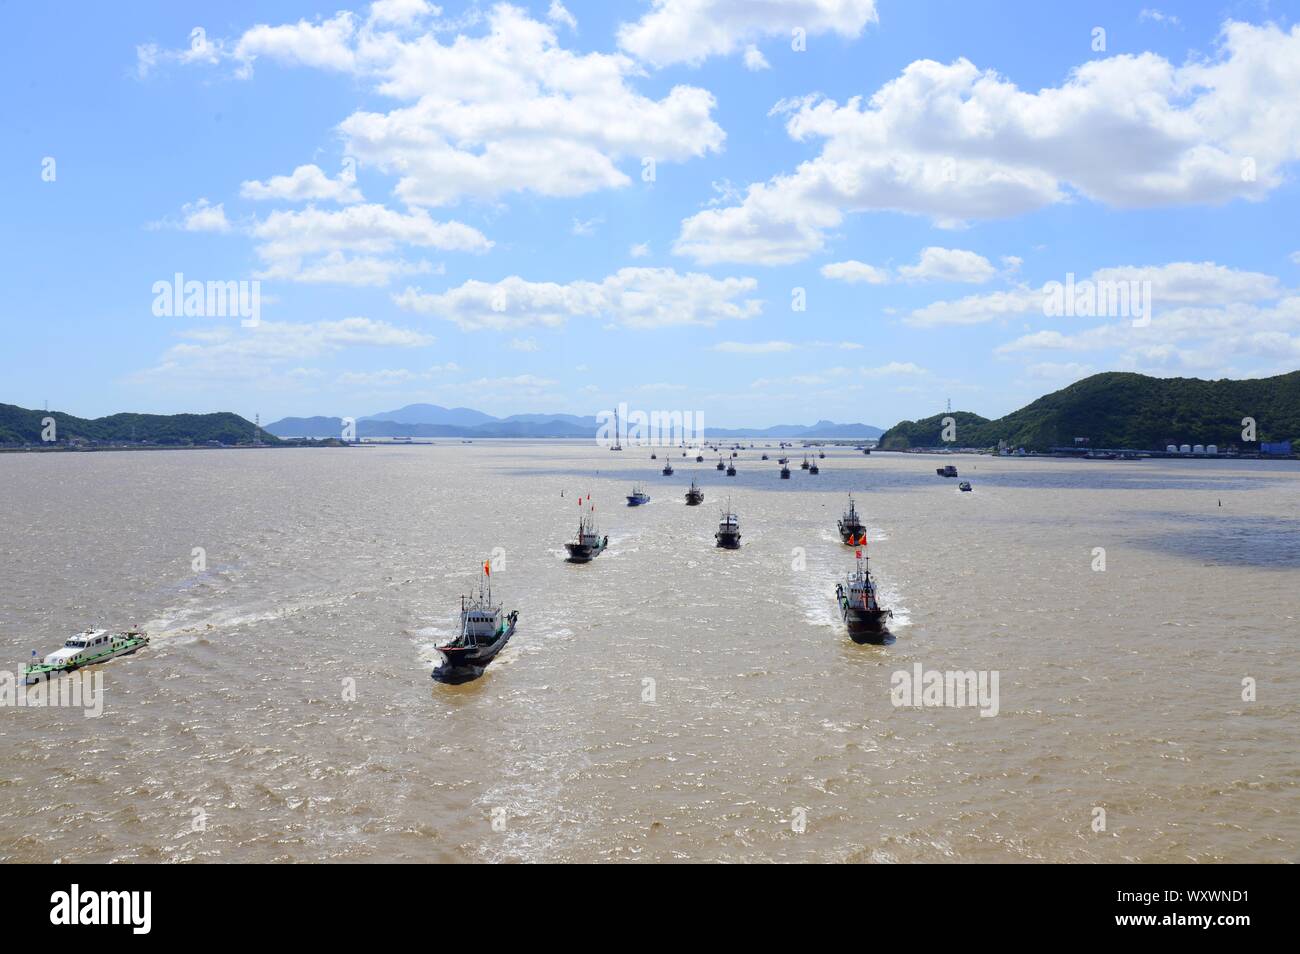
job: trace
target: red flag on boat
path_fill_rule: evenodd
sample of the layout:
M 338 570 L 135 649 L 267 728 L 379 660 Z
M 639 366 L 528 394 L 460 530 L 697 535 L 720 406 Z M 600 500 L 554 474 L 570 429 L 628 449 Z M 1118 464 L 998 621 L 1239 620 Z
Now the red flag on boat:
M 857 549 L 856 553 L 856 557 L 857 559 L 861 559 L 862 555 L 862 551 Z
M 484 561 L 483 568 L 486 575 L 490 576 L 490 561 Z

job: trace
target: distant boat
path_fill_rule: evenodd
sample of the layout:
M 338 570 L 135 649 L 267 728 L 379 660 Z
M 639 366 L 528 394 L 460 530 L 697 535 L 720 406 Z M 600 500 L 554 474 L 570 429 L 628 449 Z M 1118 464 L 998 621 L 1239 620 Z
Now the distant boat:
M 628 506 L 639 506 L 650 502 L 650 496 L 642 490 L 639 485 L 634 485 L 632 493 L 626 497 Z
M 486 667 L 505 646 L 514 633 L 518 615 L 517 610 L 503 616 L 502 605 L 493 601 L 490 586 L 490 563 L 485 561 L 479 584 L 478 595 L 461 596 L 460 632 L 449 643 L 437 647 L 444 657 L 444 663 L 432 672 L 432 678 L 441 682 L 460 683 L 479 677 Z
M 806 470 L 810 469 L 810 464 L 806 454 L 801 465 L 801 469 Z
M 662 470 L 662 474 L 665 476 L 670 476 L 674 473 L 674 469 L 670 461 L 666 461 L 665 465 Z
M 783 464 L 780 471 L 780 479 L 789 479 L 791 475 L 791 471 L 787 465 Z
M 657 454 L 653 452 L 650 456 L 651 461 L 652 460 L 656 460 L 657 458 Z
M 969 492 L 973 489 L 969 481 L 962 481 L 959 485 L 959 490 L 965 492 Z
M 685 498 L 687 506 L 695 506 L 701 504 L 704 499 L 704 493 L 698 486 L 695 480 L 692 480 L 691 485 L 686 494 Z
M 947 465 L 936 469 L 936 474 L 939 476 L 949 478 L 954 478 L 958 476 L 958 472 L 956 467 L 952 465 Z
M 761 460 L 765 461 L 769 459 L 769 455 L 765 453 L 764 452 L 761 456 Z
M 730 477 L 732 476 L 736 476 L 737 470 L 734 463 L 729 463 L 726 469 L 726 475 Z
M 727 508 L 723 511 L 717 533 L 715 534 L 716 546 L 729 549 L 735 549 L 739 547 L 741 539 L 741 535 L 738 515 L 730 509 L 729 499 Z
M 814 460 L 811 464 L 809 468 L 809 475 L 816 475 L 820 472 L 818 464 Z
M 818 453 L 820 454 L 818 455 L 820 459 L 824 459 L 826 455 L 825 455 L 824 451 Z
M 726 466 L 721 458 L 720 458 L 715 468 L 720 471 L 725 469 Z
M 702 453 L 698 453 L 695 459 L 697 463 L 701 463 L 704 461 L 704 457 Z

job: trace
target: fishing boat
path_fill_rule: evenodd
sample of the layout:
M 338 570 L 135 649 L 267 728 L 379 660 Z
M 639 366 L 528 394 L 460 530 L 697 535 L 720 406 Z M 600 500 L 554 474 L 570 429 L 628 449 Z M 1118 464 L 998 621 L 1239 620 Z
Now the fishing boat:
M 810 470 L 810 463 L 807 456 L 806 454 L 800 466 L 804 470 Z
M 826 455 L 825 455 L 824 451 L 820 451 L 818 455 L 820 459 L 824 459 Z
M 695 459 L 698 464 L 704 462 L 704 457 L 702 453 L 698 453 Z
M 769 459 L 769 455 L 765 453 L 764 452 L 761 456 L 761 460 L 766 461 Z
M 729 463 L 726 469 L 726 475 L 730 477 L 732 476 L 736 476 L 737 470 L 734 463 Z
M 580 523 L 575 540 L 565 544 L 569 561 L 575 563 L 586 563 L 599 556 L 608 545 L 608 537 L 600 534 L 596 526 L 594 516 L 594 505 L 590 505 L 590 498 L 586 498 L 586 506 L 590 508 L 580 516 Z M 579 506 L 584 507 L 584 499 L 579 497 Z
M 25 683 L 34 682 L 103 662 L 116 657 L 132 654 L 149 642 L 148 636 L 137 628 L 115 633 L 102 629 L 91 628 L 68 638 L 62 647 L 42 657 L 40 661 L 25 666 L 23 675 Z
M 819 466 L 814 460 L 808 469 L 810 475 L 815 475 L 819 474 L 820 470 Z
M 790 479 L 791 473 L 790 469 L 787 465 L 783 464 L 780 471 L 780 479 Z
M 865 529 L 856 511 L 855 502 L 850 494 L 848 508 L 837 522 L 837 526 L 843 543 L 854 545 L 857 540 L 865 535 Z
M 704 499 L 704 492 L 698 486 L 695 480 L 692 480 L 690 487 L 686 493 L 685 498 L 687 506 L 695 506 L 701 504 Z
M 722 513 L 718 530 L 715 537 L 717 547 L 735 549 L 739 547 L 741 539 L 741 535 L 738 515 L 730 509 L 729 499 L 727 507 Z
M 674 473 L 674 469 L 672 466 L 670 461 L 666 461 L 665 465 L 662 470 L 662 474 L 665 476 L 670 476 Z
M 614 414 L 615 427 L 614 432 L 614 443 L 608 448 L 612 451 L 623 451 L 620 438 L 620 430 L 619 419 L 617 409 L 615 409 Z
M 626 496 L 628 506 L 631 507 L 643 505 L 650 502 L 650 496 L 641 489 L 640 485 L 634 485 L 632 493 Z
M 651 461 L 652 460 L 656 460 L 657 458 L 657 454 L 653 452 L 650 456 Z
M 871 449 L 869 448 L 864 448 L 863 447 L 862 452 L 865 456 L 869 456 L 871 453 Z
M 971 492 L 973 489 L 969 481 L 963 481 L 959 483 L 959 490 L 963 492 Z
M 721 458 L 720 458 L 715 468 L 720 471 L 724 470 L 726 466 Z
M 864 549 L 857 551 L 857 564 L 855 570 L 842 582 L 837 584 L 836 591 L 837 601 L 850 638 L 858 644 L 884 642 L 888 636 L 885 626 L 885 620 L 892 618 L 892 611 L 881 607 L 878 600 L 876 585 L 870 574 Z
M 778 463 L 784 465 L 788 464 L 789 458 L 785 456 L 783 456 L 778 459 Z
M 936 469 L 936 475 L 947 478 L 954 478 L 958 476 L 958 472 L 956 467 L 952 465 L 947 465 Z
M 493 601 L 490 583 L 490 561 L 484 561 L 477 593 L 461 597 L 460 628 L 458 633 L 451 641 L 436 648 L 444 657 L 443 663 L 433 671 L 432 678 L 441 682 L 456 684 L 480 677 L 486 667 L 505 646 L 514 633 L 518 615 L 517 609 L 504 616 L 501 604 Z

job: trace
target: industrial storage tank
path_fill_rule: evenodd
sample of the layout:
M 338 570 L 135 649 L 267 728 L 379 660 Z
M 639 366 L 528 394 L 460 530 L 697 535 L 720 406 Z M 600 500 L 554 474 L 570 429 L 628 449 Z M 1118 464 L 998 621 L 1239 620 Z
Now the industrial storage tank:
M 1166 450 L 1167 453 L 1178 453 L 1178 447 L 1172 444 L 1168 444 Z
M 1206 453 L 1209 455 L 1218 455 L 1218 448 L 1216 444 L 1211 444 L 1206 446 Z
M 1193 454 L 1198 455 L 1205 455 L 1205 446 L 1201 444 L 1196 444 L 1193 448 Z
M 1191 446 L 1187 444 L 1181 444 L 1179 450 L 1179 452 L 1183 454 L 1191 454 Z

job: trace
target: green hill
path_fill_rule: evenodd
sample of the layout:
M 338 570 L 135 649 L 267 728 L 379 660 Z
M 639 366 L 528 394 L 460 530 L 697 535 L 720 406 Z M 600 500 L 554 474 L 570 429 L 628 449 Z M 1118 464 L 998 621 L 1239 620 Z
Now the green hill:
M 33 410 L 0 403 L 0 443 L 42 444 L 43 418 L 54 418 L 57 443 L 63 445 L 74 442 L 99 443 L 133 442 L 175 446 L 206 443 L 214 441 L 224 444 L 252 444 L 255 439 L 255 425 L 238 415 L 229 413 L 159 415 L 123 413 L 95 419 L 86 419 L 56 411 Z M 266 444 L 280 443 L 280 439 L 263 430 L 259 438 Z
M 1088 438 L 1091 447 L 1163 450 L 1167 444 L 1197 443 L 1254 447 L 1242 439 L 1242 418 L 1251 417 L 1256 420 L 1259 441 L 1300 440 L 1300 370 L 1266 379 L 1209 381 L 1192 378 L 1156 378 L 1134 373 L 1112 372 L 1093 375 L 994 421 L 966 412 L 952 412 L 957 422 L 956 439 L 949 446 L 993 448 L 1002 440 L 1011 446 L 1041 451 L 1057 446 L 1070 446 L 1077 437 Z M 904 421 L 887 431 L 879 440 L 882 449 L 944 446 L 941 436 L 943 413 L 918 421 Z

